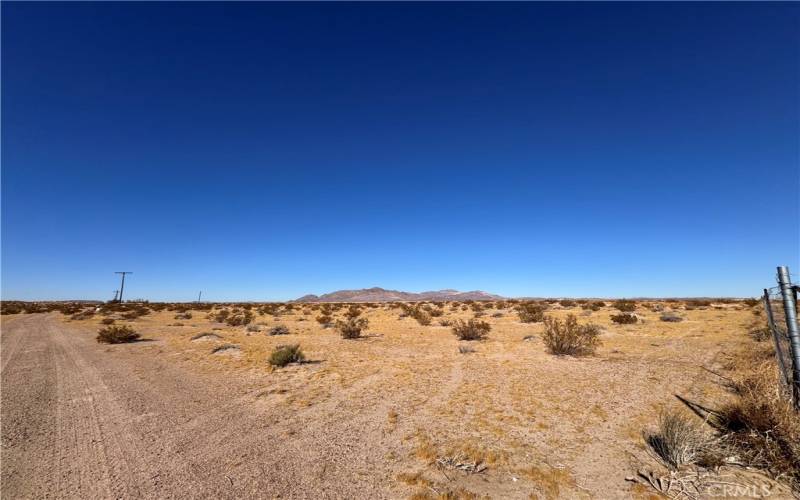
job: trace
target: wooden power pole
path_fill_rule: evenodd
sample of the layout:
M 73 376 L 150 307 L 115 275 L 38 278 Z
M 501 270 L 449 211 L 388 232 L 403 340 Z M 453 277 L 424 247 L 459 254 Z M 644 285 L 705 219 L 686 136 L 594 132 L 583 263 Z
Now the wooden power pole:
M 121 274 L 121 286 L 119 292 L 119 297 L 118 302 L 122 303 L 123 297 L 124 285 L 125 279 L 125 275 L 127 274 L 131 274 L 133 273 L 128 271 L 124 271 L 122 272 L 115 272 L 115 274 Z

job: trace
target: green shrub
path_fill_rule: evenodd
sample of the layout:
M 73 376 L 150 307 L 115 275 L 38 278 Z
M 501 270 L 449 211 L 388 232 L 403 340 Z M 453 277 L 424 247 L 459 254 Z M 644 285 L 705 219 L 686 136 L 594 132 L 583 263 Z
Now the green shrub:
M 116 344 L 134 342 L 140 338 L 140 335 L 134 331 L 131 327 L 123 325 L 121 326 L 109 326 L 99 330 L 96 340 L 100 343 Z
M 356 339 L 361 337 L 362 330 L 367 329 L 369 322 L 366 318 L 352 318 L 345 320 L 336 320 L 336 328 L 341 334 L 342 338 L 349 339 Z
M 569 314 L 563 322 L 556 318 L 546 317 L 544 321 L 546 327 L 541 337 L 551 353 L 558 355 L 585 355 L 593 353 L 599 344 L 600 328 L 593 324 L 579 325 L 574 315 Z
M 456 320 L 453 324 L 452 329 L 454 334 L 461 340 L 471 341 L 472 340 L 483 340 L 488 334 L 492 327 L 487 322 L 471 319 L 466 322 L 462 320 Z
M 300 348 L 299 344 L 295 344 L 293 345 L 283 345 L 277 346 L 270 356 L 269 362 L 272 366 L 283 367 L 291 363 L 298 363 L 305 360 L 305 356 Z

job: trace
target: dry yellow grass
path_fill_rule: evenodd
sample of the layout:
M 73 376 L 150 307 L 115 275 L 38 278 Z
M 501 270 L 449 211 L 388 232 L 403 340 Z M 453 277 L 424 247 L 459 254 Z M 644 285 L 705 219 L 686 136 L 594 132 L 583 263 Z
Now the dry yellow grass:
M 639 306 L 636 312 L 643 322 L 631 325 L 615 325 L 609 317 L 619 311 L 608 306 L 589 314 L 578 306 L 566 308 L 553 304 L 546 314 L 563 319 L 570 313 L 602 327 L 601 344 L 594 356 L 577 358 L 548 355 L 540 338 L 542 323 L 521 323 L 513 309 L 487 310 L 481 319 L 492 324 L 487 340 L 471 343 L 475 353 L 459 354 L 459 342 L 448 327 L 438 326 L 440 320 L 471 319 L 475 312 L 469 308 L 444 306 L 444 314 L 425 327 L 412 318 L 399 319 L 400 309 L 384 306 L 364 309 L 363 316 L 370 320 L 365 339 L 344 340 L 332 329 L 324 329 L 314 319 L 320 312 L 304 304 L 278 318 L 257 314 L 254 322 L 266 325 L 261 330 L 280 324 L 288 326 L 291 334 L 274 337 L 212 322 L 204 312 L 193 311 L 193 318 L 173 327 L 175 312 L 154 312 L 132 323 L 143 337 L 163 341 L 163 355 L 178 358 L 203 371 L 233 378 L 247 372 L 262 384 L 261 401 L 280 409 L 283 418 L 314 419 L 353 418 L 374 423 L 381 439 L 374 444 L 386 458 L 381 475 L 392 478 L 398 495 L 487 495 L 509 497 L 621 497 L 634 495 L 639 487 L 623 480 L 636 466 L 632 457 L 644 456 L 640 430 L 666 405 L 678 404 L 673 395 L 691 396 L 724 394 L 702 367 L 712 368 L 722 362 L 721 354 L 743 344 L 746 326 L 753 322 L 753 310 L 738 303 L 684 311 L 680 304 L 664 303 L 666 310 L 677 306 L 685 321 L 675 323 L 661 322 L 660 314 Z M 278 344 L 300 344 L 310 364 L 295 364 L 273 371 L 267 362 L 270 353 Z M 436 459 L 456 453 L 484 463 L 488 469 L 476 475 L 451 470 L 444 475 L 436 471 Z M 240 356 L 211 356 L 212 347 L 221 344 L 238 345 Z M 193 342 L 193 337 L 206 331 L 221 336 L 217 341 Z M 375 434 L 362 436 L 353 428 L 353 439 L 375 439 Z M 343 307 L 333 315 L 341 319 L 347 309 Z M 81 321 L 99 325 L 100 317 Z

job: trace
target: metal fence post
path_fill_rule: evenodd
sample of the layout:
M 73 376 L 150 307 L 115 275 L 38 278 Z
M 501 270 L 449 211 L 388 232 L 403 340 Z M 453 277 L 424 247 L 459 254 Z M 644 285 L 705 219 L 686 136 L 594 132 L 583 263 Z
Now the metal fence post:
M 786 360 L 781 343 L 781 334 L 775 324 L 772 312 L 772 308 L 768 290 L 764 289 L 763 301 L 767 318 L 768 328 L 773 339 L 775 347 L 776 355 L 780 371 L 779 379 L 783 387 L 787 390 L 792 386 L 792 376 L 787 368 L 785 360 Z
M 794 405 L 796 409 L 800 408 L 800 333 L 797 322 L 797 313 L 795 305 L 795 300 L 788 267 L 784 266 L 777 267 L 778 275 L 778 282 L 780 287 L 783 300 L 787 331 L 791 346 L 793 370 L 793 393 Z

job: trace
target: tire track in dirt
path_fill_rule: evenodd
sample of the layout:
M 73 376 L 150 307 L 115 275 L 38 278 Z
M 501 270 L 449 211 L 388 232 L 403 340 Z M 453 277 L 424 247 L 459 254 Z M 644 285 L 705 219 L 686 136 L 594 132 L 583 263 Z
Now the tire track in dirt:
M 34 315 L 6 325 L 0 349 L 19 341 L 18 351 L 2 378 L 2 496 L 12 498 L 68 497 L 73 498 L 164 498 L 187 497 L 226 498 L 286 496 L 296 498 L 387 498 L 387 478 L 374 472 L 383 459 L 383 450 L 375 449 L 372 437 L 377 435 L 386 416 L 352 407 L 362 390 L 368 390 L 382 377 L 370 378 L 331 399 L 304 409 L 282 404 L 260 404 L 258 395 L 278 381 L 269 375 L 235 376 L 201 372 L 169 356 L 169 347 L 156 342 L 141 342 L 127 345 L 107 346 L 95 343 L 94 333 L 79 323 L 62 323 L 58 315 Z
M 75 345 L 49 315 L 32 315 L 7 327 L 3 340 L 24 338 L 24 348 L 15 358 L 15 363 L 6 365 L 8 369 L 3 375 L 3 493 L 12 496 L 101 497 L 142 496 L 137 486 L 141 483 L 129 461 L 137 458 L 134 438 L 122 423 L 127 419 L 113 408 L 113 402 L 106 387 L 77 351 Z
M 18 350 L 23 336 L 24 329 L 17 327 L 13 327 L 21 321 L 24 321 L 29 317 L 25 316 L 19 316 L 2 320 L 2 325 L 0 325 L 0 336 L 3 340 L 2 344 L 3 348 L 0 352 L 0 377 L 5 372 L 10 361 L 15 359 Z

